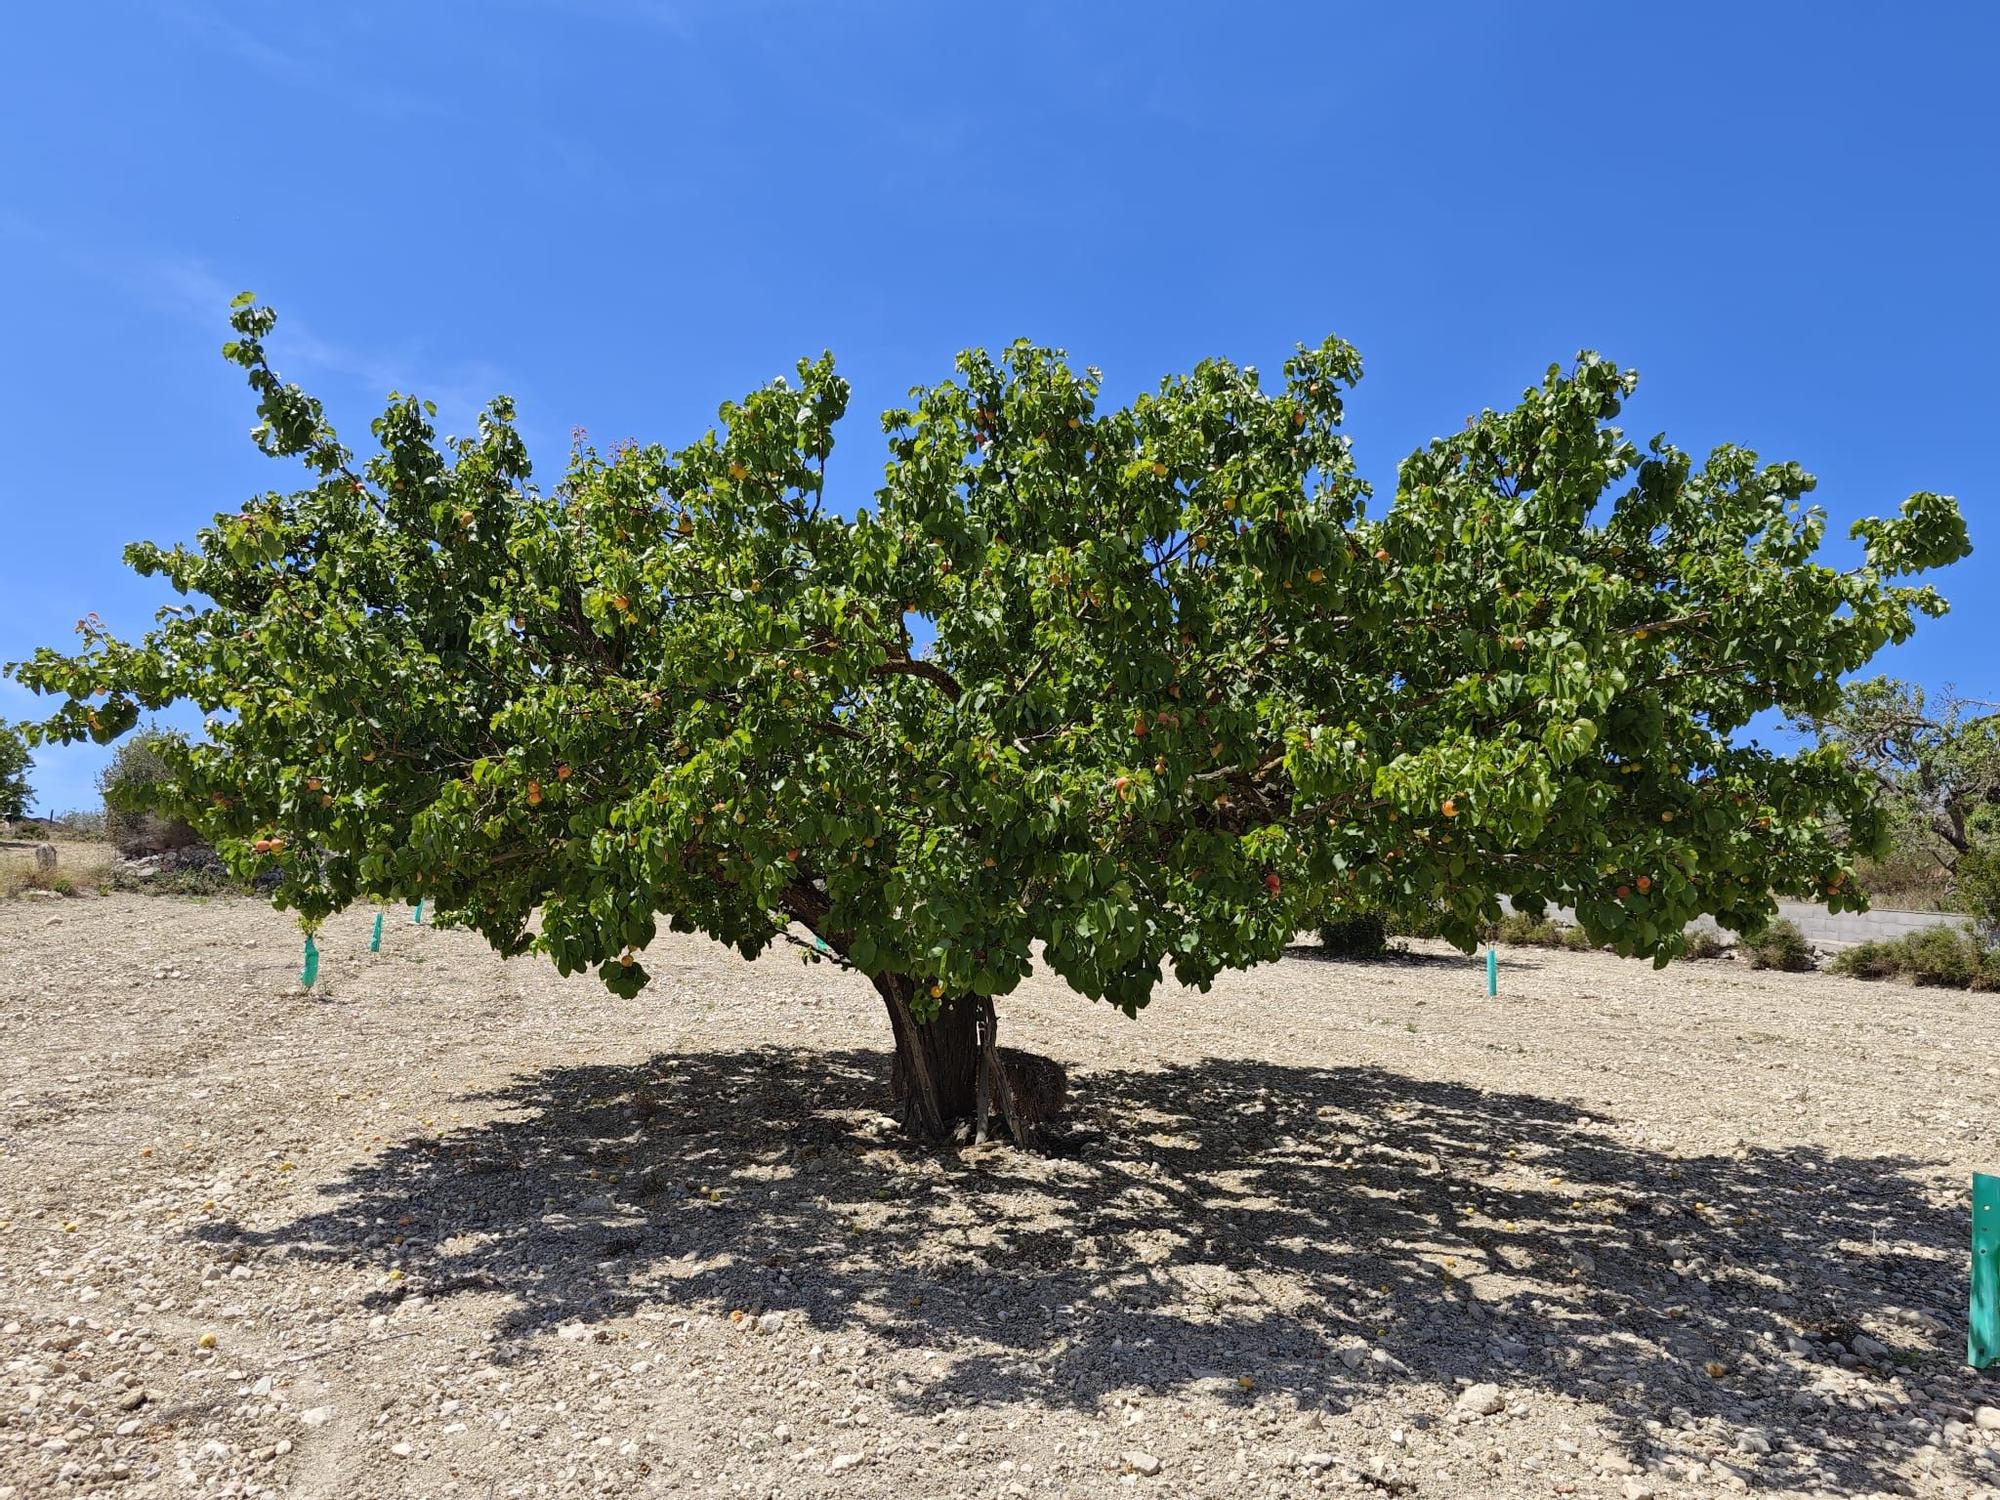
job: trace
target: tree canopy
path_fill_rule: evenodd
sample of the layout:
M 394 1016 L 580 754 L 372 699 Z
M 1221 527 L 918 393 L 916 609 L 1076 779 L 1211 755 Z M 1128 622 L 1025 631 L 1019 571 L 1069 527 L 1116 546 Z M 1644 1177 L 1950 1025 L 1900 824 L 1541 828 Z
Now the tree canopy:
M 132 642 L 87 619 L 73 654 L 44 649 L 12 671 L 62 702 L 34 735 L 106 742 L 179 699 L 212 715 L 157 794 L 310 923 L 361 899 L 426 900 L 509 954 L 534 949 L 634 994 L 660 920 L 758 953 L 795 921 L 883 987 L 900 1039 L 959 996 L 1004 996 L 1040 961 L 1083 993 L 1136 1012 L 1163 976 L 1203 987 L 1222 970 L 1270 959 L 1325 911 L 1441 912 L 1445 934 L 1468 947 L 1499 901 L 1571 904 L 1592 940 L 1666 962 L 1697 913 L 1754 931 L 1784 893 L 1855 905 L 1845 828 L 1865 847 L 1880 833 L 1872 782 L 1833 746 L 1781 757 L 1737 735 L 1757 713 L 1827 714 L 1846 675 L 1946 605 L 1911 577 L 1969 550 L 1956 504 L 1926 492 L 1855 528 L 1863 561 L 1843 570 L 1817 560 L 1825 522 L 1804 469 L 1725 445 L 1699 462 L 1657 437 L 1642 449 L 1614 425 L 1637 377 L 1591 353 L 1402 462 L 1393 503 L 1372 515 L 1340 421 L 1360 357 L 1338 339 L 1298 349 L 1269 387 L 1255 369 L 1210 359 L 1122 407 L 1103 402 L 1098 373 L 1029 343 L 960 355 L 953 374 L 882 416 L 888 459 L 870 505 L 842 515 L 825 488 L 849 389 L 825 355 L 720 410 L 719 426 L 685 447 L 576 444 L 560 482 L 538 490 L 507 399 L 492 402 L 469 437 L 440 440 L 425 402 L 392 397 L 364 462 L 339 443 L 319 402 L 272 371 L 270 309 L 240 300 L 227 353 L 257 392 L 261 449 L 306 464 L 304 488 L 256 496 L 182 546 L 133 545 L 127 561 L 190 597 Z

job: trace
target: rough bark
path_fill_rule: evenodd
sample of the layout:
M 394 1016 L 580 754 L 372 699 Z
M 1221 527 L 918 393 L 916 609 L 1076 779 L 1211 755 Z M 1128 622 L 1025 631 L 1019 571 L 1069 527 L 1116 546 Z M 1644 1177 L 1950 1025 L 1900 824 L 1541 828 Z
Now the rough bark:
M 876 975 L 874 982 L 888 1011 L 896 1048 L 891 1070 L 891 1094 L 906 1129 L 917 1138 L 950 1139 L 961 1125 L 980 1118 L 982 1083 L 988 1110 L 1005 1117 L 1016 1138 L 1025 1142 L 1033 1130 L 1062 1110 L 1067 1080 L 1060 1065 L 1047 1058 L 1010 1049 L 993 1049 L 1000 1066 L 999 1077 L 981 1069 L 981 1056 L 994 1045 L 995 1012 L 990 997 L 963 995 L 944 998 L 934 1019 L 919 1023 L 915 1017 L 916 982 L 904 975 Z
M 891 1071 L 891 1093 L 908 1131 L 933 1140 L 948 1136 L 957 1122 L 974 1116 L 978 1100 L 981 1025 L 991 1026 L 993 1012 L 990 998 L 953 995 L 942 1000 L 936 1017 L 927 1022 L 918 1022 L 914 1013 L 917 986 L 908 976 L 878 975 L 874 981 L 887 1006 L 896 1049 Z

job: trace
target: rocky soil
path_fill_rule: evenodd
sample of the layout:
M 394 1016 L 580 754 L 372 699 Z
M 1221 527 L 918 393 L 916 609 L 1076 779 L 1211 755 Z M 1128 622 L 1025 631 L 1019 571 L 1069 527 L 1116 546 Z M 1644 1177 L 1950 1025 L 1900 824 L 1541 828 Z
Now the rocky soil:
M 656 946 L 653 989 L 633 1003 L 392 912 L 376 956 L 365 911 L 330 923 L 319 986 L 301 991 L 297 928 L 259 904 L 124 896 L 0 903 L 0 1496 L 1235 1496 L 1342 1494 L 1439 1496 L 2000 1495 L 2000 1383 L 1963 1367 L 1969 1171 L 1997 1163 L 1993 998 L 1698 963 L 1661 972 L 1599 954 L 1505 954 L 1496 1001 L 1477 962 L 1435 950 L 1363 965 L 1296 956 L 1199 994 L 1166 992 L 1137 1024 L 1040 981 L 1002 1002 L 1002 1041 L 1056 1055 L 1072 1069 L 1073 1118 L 1049 1151 L 910 1149 L 883 1119 L 886 1025 L 861 981 L 783 948 L 754 965 L 696 938 Z

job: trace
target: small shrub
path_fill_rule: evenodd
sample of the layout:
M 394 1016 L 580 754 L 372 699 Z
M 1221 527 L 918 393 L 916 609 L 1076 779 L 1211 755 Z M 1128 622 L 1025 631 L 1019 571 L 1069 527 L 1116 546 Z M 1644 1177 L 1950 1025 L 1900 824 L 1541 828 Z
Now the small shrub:
M 1725 955 L 1729 950 L 1729 944 L 1713 928 L 1697 927 L 1689 930 L 1685 936 L 1686 945 L 1684 954 L 1686 958 L 1698 960 L 1716 959 Z
M 1828 963 L 1832 972 L 1852 977 L 1874 980 L 1889 978 L 1904 972 L 1900 946 L 1893 941 L 1871 940 L 1853 946 L 1836 953 Z
M 1513 912 L 1487 927 L 1485 937 L 1489 943 L 1518 947 L 1558 948 L 1576 952 L 1591 951 L 1595 947 L 1581 927 L 1556 921 L 1545 916 L 1538 918 L 1522 912 Z
M 1385 923 L 1380 916 L 1368 914 L 1354 917 L 1329 920 L 1320 927 L 1319 936 L 1322 947 L 1329 956 L 1341 958 L 1369 958 L 1381 956 L 1387 949 L 1387 933 Z
M 1442 935 L 1442 910 L 1432 910 L 1415 914 L 1402 914 L 1397 917 L 1394 929 L 1387 935 L 1399 938 L 1435 938 Z
M 1789 920 L 1780 919 L 1771 923 L 1758 938 L 1743 944 L 1752 968 L 1800 972 L 1812 970 L 1814 966 L 1812 950 L 1799 927 Z
M 1968 932 L 1944 926 L 1935 926 L 1906 934 L 1900 941 L 1904 947 L 1906 971 L 1917 984 L 1968 989 L 1982 970 L 1983 949 Z
M 1836 972 L 1867 980 L 1902 976 L 1920 985 L 1979 990 L 2000 989 L 2000 952 L 1987 950 L 1976 936 L 1963 928 L 1940 925 L 1913 931 L 1896 938 L 1862 943 L 1837 954 L 1830 965 Z

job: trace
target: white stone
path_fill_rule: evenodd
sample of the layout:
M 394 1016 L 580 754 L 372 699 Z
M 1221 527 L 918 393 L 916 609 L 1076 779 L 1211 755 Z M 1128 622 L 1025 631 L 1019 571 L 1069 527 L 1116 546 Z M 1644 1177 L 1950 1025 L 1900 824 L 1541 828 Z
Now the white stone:
M 1154 1476 L 1160 1472 L 1161 1462 L 1157 1457 L 1141 1450 L 1130 1450 L 1123 1455 L 1125 1463 L 1135 1472 L 1143 1476 Z
M 1462 1412 L 1480 1415 L 1490 1415 L 1500 1412 L 1504 1407 L 1504 1401 L 1498 1386 L 1492 1383 L 1479 1383 L 1469 1387 L 1461 1393 L 1456 1402 L 1456 1409 Z

